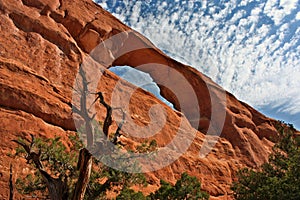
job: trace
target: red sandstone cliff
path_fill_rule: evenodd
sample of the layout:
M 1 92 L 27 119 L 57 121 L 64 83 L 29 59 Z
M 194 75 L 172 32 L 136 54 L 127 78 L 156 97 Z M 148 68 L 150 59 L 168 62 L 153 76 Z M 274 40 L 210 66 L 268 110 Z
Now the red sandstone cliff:
M 182 141 L 195 132 L 195 137 L 188 149 L 181 157 L 172 164 L 154 172 L 148 173 L 148 178 L 154 181 L 153 185 L 158 184 L 158 179 L 164 179 L 174 183 L 181 173 L 185 171 L 200 178 L 204 190 L 208 191 L 214 199 L 225 199 L 230 198 L 230 185 L 238 168 L 245 166 L 255 167 L 266 161 L 272 145 L 270 139 L 276 135 L 275 121 L 266 117 L 246 104 L 237 100 L 234 96 L 224 91 L 207 77 L 189 66 L 184 65 L 170 58 L 158 49 L 146 38 L 123 24 L 109 13 L 90 0 L 0 0 L 0 114 L 1 118 L 0 127 L 1 140 L 0 151 L 0 199 L 8 199 L 8 189 L 9 164 L 13 163 L 15 175 L 27 172 L 23 160 L 12 160 L 7 154 L 14 151 L 17 146 L 10 141 L 16 137 L 31 133 L 41 136 L 51 137 L 58 135 L 65 137 L 70 133 L 76 131 L 71 110 L 72 95 L 74 82 L 80 66 L 87 59 L 92 59 L 103 73 L 101 79 L 96 87 L 105 93 L 105 97 L 108 102 L 112 101 L 112 94 L 115 90 L 116 82 L 120 83 L 119 93 L 125 95 L 128 90 L 135 89 L 130 101 L 128 117 L 141 127 L 146 126 L 151 128 L 154 119 L 149 116 L 149 109 L 154 105 L 160 104 L 164 109 L 163 115 L 154 113 L 155 119 L 165 122 L 153 137 L 157 142 L 159 147 L 164 147 L 174 138 L 180 129 Z M 149 73 L 161 88 L 161 94 L 172 103 L 179 112 L 173 110 L 150 94 L 129 84 L 105 69 L 114 66 L 122 65 L 136 67 Z M 205 141 L 207 142 L 206 134 L 217 134 L 220 129 L 221 136 L 213 148 L 204 158 L 199 157 L 199 152 Z M 118 37 L 101 47 L 101 52 L 91 51 L 100 43 L 115 35 Z M 194 93 L 193 99 L 185 90 L 186 83 Z M 143 133 L 144 129 L 138 130 L 129 126 L 127 131 Z M 104 115 L 99 112 L 96 118 L 103 120 Z M 151 63 L 152 68 L 141 67 Z M 117 99 L 118 103 L 122 104 L 122 99 Z M 167 71 L 161 69 L 167 66 Z M 104 108 L 98 108 L 104 112 Z M 95 56 L 90 57 L 90 53 Z M 131 140 L 135 139 L 128 136 Z

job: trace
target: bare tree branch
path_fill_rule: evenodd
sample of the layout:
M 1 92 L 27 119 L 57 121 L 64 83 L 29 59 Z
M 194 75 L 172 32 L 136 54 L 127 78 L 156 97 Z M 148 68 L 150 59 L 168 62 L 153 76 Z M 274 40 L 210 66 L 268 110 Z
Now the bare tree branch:
M 105 107 L 107 112 L 106 111 L 106 115 L 103 125 L 103 132 L 105 136 L 106 136 L 108 140 L 109 138 L 109 127 L 111 126 L 112 122 L 112 109 L 113 111 L 112 107 L 105 102 L 102 92 L 98 92 L 96 93 L 97 97 L 95 100 L 95 101 L 99 100 L 100 103 Z
M 14 198 L 14 190 L 13 181 L 13 177 L 12 164 L 10 164 L 10 170 L 9 185 L 10 193 L 9 200 L 13 200 Z

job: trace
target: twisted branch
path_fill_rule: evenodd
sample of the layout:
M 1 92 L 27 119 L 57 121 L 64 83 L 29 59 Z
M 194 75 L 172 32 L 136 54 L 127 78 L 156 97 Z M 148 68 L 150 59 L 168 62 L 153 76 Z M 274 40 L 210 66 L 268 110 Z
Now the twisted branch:
M 33 135 L 31 133 L 31 141 L 24 139 L 30 144 L 27 144 L 24 142 L 17 140 L 11 140 L 14 142 L 23 147 L 23 148 L 27 154 L 26 157 L 27 163 L 33 162 L 35 166 L 39 171 L 41 173 L 42 177 L 46 184 L 49 192 L 50 198 L 53 200 L 62 200 L 67 198 L 68 196 L 67 187 L 67 183 L 66 176 L 63 180 L 62 177 L 57 178 L 53 178 L 50 174 L 46 172 L 41 161 L 41 152 L 40 148 L 38 153 L 31 149 L 33 148 L 35 143 L 35 139 Z

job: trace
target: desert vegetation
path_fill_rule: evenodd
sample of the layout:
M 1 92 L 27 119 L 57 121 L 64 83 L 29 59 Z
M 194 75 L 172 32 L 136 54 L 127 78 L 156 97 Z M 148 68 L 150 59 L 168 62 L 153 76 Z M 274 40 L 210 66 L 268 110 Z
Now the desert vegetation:
M 15 184 L 17 190 L 21 193 L 44 199 L 50 198 L 69 199 L 80 198 L 74 195 L 80 172 L 78 166 L 78 158 L 80 150 L 84 147 L 77 136 L 70 136 L 71 145 L 68 150 L 59 137 L 47 139 L 35 138 L 32 135 L 32 140 L 18 138 L 15 142 L 21 145 L 17 149 L 15 156 L 21 156 L 27 159 L 34 173 L 26 175 L 25 179 L 19 177 Z M 159 199 L 208 199 L 209 195 L 205 192 L 201 191 L 201 185 L 197 178 L 189 176 L 187 173 L 183 173 L 180 179 L 173 185 L 161 179 L 161 187 L 156 191 L 147 196 L 140 192 L 135 191 L 130 187 L 134 185 L 146 186 L 147 182 L 144 174 L 122 172 L 104 165 L 95 159 L 93 159 L 93 164 L 87 186 L 81 199 L 107 199 L 108 192 L 116 194 L 116 199 L 146 199 L 150 200 Z M 52 188 L 57 184 L 48 183 L 51 181 L 56 182 L 63 186 L 63 190 L 59 193 L 53 193 Z M 137 149 L 148 149 L 153 148 L 153 141 L 148 144 L 143 144 Z M 38 155 L 40 156 L 38 164 L 32 157 Z M 27 147 L 30 147 L 31 154 L 28 153 Z M 126 162 L 123 166 L 126 167 Z M 32 152 L 38 152 L 37 154 Z
M 273 152 L 269 157 L 268 162 L 262 165 L 260 169 L 255 171 L 251 169 L 245 168 L 238 172 L 238 181 L 233 184 L 232 189 L 234 192 L 234 197 L 239 200 L 262 200 L 266 199 L 275 200 L 287 199 L 292 200 L 300 199 L 300 164 L 300 138 L 293 126 L 294 125 L 279 123 L 277 127 L 279 134 L 278 142 L 273 146 Z

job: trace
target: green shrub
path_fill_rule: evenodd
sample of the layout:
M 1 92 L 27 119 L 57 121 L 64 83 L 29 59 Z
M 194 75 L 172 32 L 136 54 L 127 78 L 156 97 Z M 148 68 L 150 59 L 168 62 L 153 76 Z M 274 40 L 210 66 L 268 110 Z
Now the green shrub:
M 68 152 L 65 145 L 61 141 L 59 137 L 47 139 L 35 138 L 31 151 L 39 152 L 41 162 L 46 170 L 50 172 L 52 176 L 67 179 L 68 195 L 70 198 L 78 178 L 78 171 L 77 166 L 79 148 L 83 147 L 80 141 L 77 137 L 70 137 L 72 144 Z M 146 180 L 143 174 L 133 174 L 117 170 L 104 165 L 100 162 L 94 159 L 94 165 L 92 169 L 90 178 L 86 193 L 85 194 L 85 199 L 105 199 L 106 191 L 110 190 L 115 186 L 122 188 L 128 188 L 133 185 L 138 184 L 146 184 Z M 37 196 L 37 194 L 42 194 L 43 196 L 47 196 L 47 187 L 40 173 L 33 163 L 31 163 L 31 168 L 34 172 L 34 174 L 28 174 L 24 179 L 18 178 L 16 182 L 16 187 L 18 191 L 24 194 L 30 194 L 33 196 Z M 17 155 L 26 157 L 23 146 L 19 146 L 17 149 Z M 123 165 L 124 169 L 129 166 L 124 161 Z M 104 183 L 100 184 L 100 179 L 107 179 Z M 26 143 L 26 140 L 18 139 L 21 143 Z M 134 194 L 135 196 L 139 196 L 141 194 Z M 126 194 L 126 190 L 122 194 Z
M 268 162 L 262 165 L 260 171 L 255 171 L 247 168 L 243 169 L 238 172 L 238 181 L 233 184 L 232 188 L 235 198 L 239 200 L 266 200 L 264 199 L 277 200 L 286 199 L 293 200 L 300 199 L 300 159 L 299 138 L 294 133 L 294 129 L 291 125 L 289 129 L 285 126 L 279 128 L 280 137 L 279 138 L 279 142 L 274 145 L 273 152 L 269 157 Z
M 136 192 L 133 190 L 127 187 L 124 187 L 121 191 L 121 192 L 117 197 L 116 199 L 119 200 L 147 200 L 147 197 L 144 196 L 142 192 Z
M 205 192 L 201 191 L 201 185 L 197 178 L 189 176 L 186 172 L 181 175 L 181 179 L 178 180 L 174 186 L 162 180 L 161 181 L 161 186 L 156 192 L 151 194 L 150 198 L 154 200 L 154 199 L 167 200 L 167 199 L 172 200 L 193 199 L 197 200 L 202 199 L 209 199 L 209 195 Z

